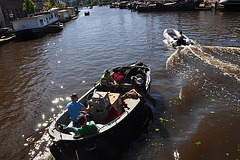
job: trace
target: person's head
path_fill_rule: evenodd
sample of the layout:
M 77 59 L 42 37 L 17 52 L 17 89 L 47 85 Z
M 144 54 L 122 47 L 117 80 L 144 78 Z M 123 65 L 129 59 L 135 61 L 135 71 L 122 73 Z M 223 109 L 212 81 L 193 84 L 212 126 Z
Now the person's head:
M 137 78 L 136 83 L 136 84 L 141 85 L 143 84 L 143 79 L 142 78 Z
M 110 70 L 106 69 L 104 72 L 105 76 L 110 76 Z
M 71 96 L 72 101 L 74 102 L 78 100 L 78 96 L 77 93 L 72 93 Z
M 85 114 L 82 114 L 78 116 L 77 119 L 80 125 L 83 125 L 87 123 L 87 119 Z
M 180 31 L 180 34 L 182 34 L 182 31 Z

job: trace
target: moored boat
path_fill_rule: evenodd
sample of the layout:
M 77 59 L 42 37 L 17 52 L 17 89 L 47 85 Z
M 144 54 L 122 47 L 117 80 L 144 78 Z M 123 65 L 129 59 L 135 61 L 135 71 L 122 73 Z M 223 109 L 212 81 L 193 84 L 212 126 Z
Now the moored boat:
M 240 9 L 240 0 L 220 0 L 219 3 L 219 4 L 224 5 L 224 6 L 223 10 L 226 11 L 238 11 L 239 13 Z
M 46 28 L 45 32 L 49 34 L 50 33 L 55 33 L 59 32 L 63 30 L 63 23 L 58 22 L 56 23 L 51 24 L 47 27 Z
M 14 35 L 10 35 L 12 36 L 1 38 L 0 39 L 0 46 L 9 42 L 15 39 L 16 36 Z
M 14 21 L 11 22 L 13 27 L 14 33 L 18 39 L 26 39 L 31 38 L 29 39 L 41 37 L 47 33 L 45 32 L 44 32 L 49 25 L 54 23 L 58 21 L 59 19 L 58 13 L 58 9 L 54 8 L 49 11 L 33 14 L 28 17 Z
M 64 160 L 63 156 L 72 155 L 80 157 L 89 151 L 105 149 L 108 145 L 106 144 L 121 142 L 120 137 L 125 136 L 129 136 L 128 132 L 131 130 L 136 130 L 136 128 L 144 126 L 147 122 L 149 120 L 145 108 L 145 102 L 144 98 L 138 98 L 140 97 L 132 98 L 128 98 L 124 100 L 125 106 L 122 102 L 121 95 L 134 88 L 134 83 L 136 78 L 142 77 L 147 92 L 149 90 L 151 81 L 150 76 L 151 69 L 141 62 L 136 62 L 128 65 L 118 66 L 110 69 L 115 80 L 119 82 L 121 89 L 121 93 L 104 92 L 99 89 L 99 81 L 86 93 L 81 97 L 78 101 L 84 105 L 87 105 L 87 100 L 92 99 L 93 103 L 93 108 L 90 109 L 89 114 L 92 118 L 99 130 L 99 132 L 90 135 L 80 136 L 73 133 L 68 132 L 64 132 L 58 124 L 63 124 L 66 126 L 72 126 L 72 125 L 68 111 L 66 108 L 60 113 L 50 125 L 48 131 L 51 138 L 53 138 L 53 144 L 51 147 L 51 151 L 54 157 L 62 157 Z M 111 109 L 113 105 L 119 113 L 120 116 L 114 118 L 110 121 L 107 121 Z M 120 76 L 123 79 L 116 78 Z
M 212 10 L 213 7 L 211 6 L 208 6 L 204 7 L 194 7 L 195 10 Z
M 163 33 L 163 35 L 168 43 L 174 47 L 184 45 L 188 45 L 192 44 L 192 42 L 186 35 L 182 34 L 180 34 L 180 32 L 174 29 L 165 29 Z M 180 38 L 181 37 L 183 38 Z
M 212 10 L 213 6 L 212 7 L 211 3 L 201 3 L 196 7 L 193 8 L 196 10 Z

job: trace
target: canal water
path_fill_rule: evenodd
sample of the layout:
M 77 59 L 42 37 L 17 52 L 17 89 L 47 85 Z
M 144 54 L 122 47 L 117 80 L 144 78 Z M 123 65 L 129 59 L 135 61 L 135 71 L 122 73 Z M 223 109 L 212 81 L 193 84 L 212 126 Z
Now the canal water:
M 0 159 L 48 159 L 52 157 L 49 148 L 51 140 L 47 133 L 47 128 L 53 119 L 66 105 L 70 100 L 69 95 L 73 92 L 83 95 L 102 76 L 104 69 L 118 65 L 141 61 L 148 65 L 152 70 L 152 81 L 150 94 L 157 100 L 156 108 L 150 105 L 153 111 L 153 122 L 149 123 L 148 130 L 129 143 L 124 152 L 115 157 L 126 160 L 166 160 L 230 159 L 240 159 L 240 153 L 240 53 L 240 12 L 199 11 L 179 12 L 139 13 L 128 10 L 114 9 L 104 6 L 91 9 L 83 9 L 77 19 L 64 24 L 64 29 L 59 33 L 46 36 L 40 39 L 21 42 L 11 42 L 0 47 L 0 86 L 1 90 L 0 99 Z M 195 46 L 183 47 L 177 50 L 164 44 L 163 30 L 167 28 L 172 28 L 180 30 L 195 42 Z M 90 16 L 84 16 L 83 12 L 90 10 Z

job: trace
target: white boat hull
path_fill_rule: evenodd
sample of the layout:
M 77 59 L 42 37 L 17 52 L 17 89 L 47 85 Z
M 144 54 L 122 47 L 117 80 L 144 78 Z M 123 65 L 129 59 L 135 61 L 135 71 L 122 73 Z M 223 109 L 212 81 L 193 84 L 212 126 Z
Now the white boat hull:
M 176 47 L 182 45 L 188 45 L 192 44 L 192 42 L 186 35 L 182 34 L 184 42 L 184 44 L 179 44 L 178 41 L 180 36 L 181 36 L 180 32 L 174 29 L 165 29 L 163 33 L 163 35 L 166 40 L 171 46 Z

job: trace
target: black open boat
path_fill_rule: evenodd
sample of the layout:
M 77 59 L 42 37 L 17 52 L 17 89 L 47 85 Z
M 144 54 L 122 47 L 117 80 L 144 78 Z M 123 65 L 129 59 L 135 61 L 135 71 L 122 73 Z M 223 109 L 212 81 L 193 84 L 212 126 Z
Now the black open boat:
M 120 85 L 122 89 L 120 93 L 104 92 L 98 90 L 100 84 L 98 82 L 86 93 L 80 98 L 79 97 L 79 102 L 87 106 L 87 100 L 91 98 L 95 104 L 89 112 L 97 126 L 100 132 L 91 135 L 83 136 L 77 136 L 73 133 L 67 132 L 63 132 L 59 126 L 59 124 L 63 124 L 67 126 L 73 126 L 67 109 L 66 107 L 54 120 L 50 125 L 48 130 L 49 136 L 53 139 L 53 143 L 50 148 L 51 152 L 56 159 L 67 159 L 68 156 L 73 157 L 76 159 L 85 155 L 89 151 L 105 149 L 109 144 L 113 143 L 121 145 L 122 139 L 128 137 L 131 131 L 137 131 L 147 124 L 149 120 L 149 116 L 146 112 L 145 98 L 135 98 L 137 99 L 129 98 L 125 99 L 124 101 L 127 107 L 122 105 L 120 96 L 133 88 L 133 82 L 135 78 L 140 77 L 144 80 L 144 84 L 147 91 L 150 89 L 150 81 L 151 83 L 150 75 L 151 69 L 141 62 L 136 62 L 131 64 L 120 66 L 115 67 L 110 70 L 112 75 L 115 73 L 121 73 L 122 76 L 124 76 L 124 80 Z M 118 111 L 120 115 L 119 117 L 107 123 L 106 118 L 111 107 L 114 106 Z

